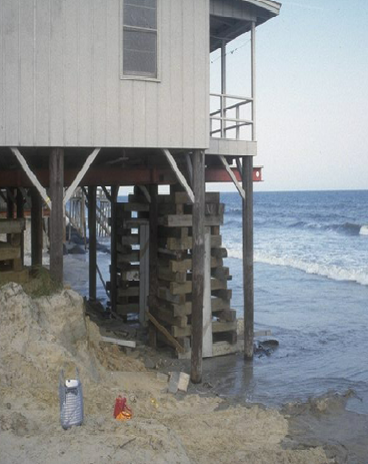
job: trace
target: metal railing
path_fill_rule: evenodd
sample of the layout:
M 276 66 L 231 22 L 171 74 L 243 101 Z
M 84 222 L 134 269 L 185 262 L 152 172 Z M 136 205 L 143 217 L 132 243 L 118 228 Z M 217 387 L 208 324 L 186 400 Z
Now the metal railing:
M 240 128 L 244 126 L 253 126 L 253 120 L 249 119 L 245 119 L 241 117 L 241 107 L 249 104 L 253 105 L 253 98 L 249 97 L 243 97 L 225 94 L 217 94 L 209 94 L 212 100 L 216 98 L 220 102 L 214 107 L 219 108 L 210 113 L 210 133 L 211 137 L 219 133 L 219 138 L 230 138 L 227 131 L 235 131 L 235 137 L 230 137 L 238 140 L 242 139 L 241 138 Z M 235 100 L 235 102 L 227 106 L 229 100 Z M 219 126 L 214 128 L 214 122 Z M 251 112 L 253 114 L 253 108 Z

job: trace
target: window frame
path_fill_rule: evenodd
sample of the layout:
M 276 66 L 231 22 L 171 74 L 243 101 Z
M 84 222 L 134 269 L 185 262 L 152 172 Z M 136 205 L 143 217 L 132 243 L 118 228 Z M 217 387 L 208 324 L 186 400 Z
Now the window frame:
M 125 0 L 120 0 L 120 32 L 119 36 L 120 64 L 120 80 L 136 80 L 156 82 L 161 82 L 161 12 L 161 0 L 156 0 L 156 5 L 157 23 L 156 30 L 132 26 L 126 26 L 132 31 L 152 31 L 153 34 L 156 31 L 156 76 L 145 75 L 141 74 L 124 74 L 124 4 Z

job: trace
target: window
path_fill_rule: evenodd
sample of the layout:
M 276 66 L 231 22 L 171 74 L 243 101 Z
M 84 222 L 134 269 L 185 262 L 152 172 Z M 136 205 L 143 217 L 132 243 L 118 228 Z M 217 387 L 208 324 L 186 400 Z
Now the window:
M 123 0 L 124 9 L 123 10 L 123 74 L 127 75 L 144 76 L 153 78 L 157 78 L 157 0 Z

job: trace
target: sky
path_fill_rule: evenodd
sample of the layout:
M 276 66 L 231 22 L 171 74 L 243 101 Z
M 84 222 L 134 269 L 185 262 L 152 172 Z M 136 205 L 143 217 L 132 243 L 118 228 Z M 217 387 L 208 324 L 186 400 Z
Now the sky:
M 253 164 L 264 166 L 264 182 L 255 185 L 255 191 L 368 189 L 368 0 L 283 0 L 280 15 L 257 28 L 256 58 L 257 62 L 257 130 L 258 152 Z M 250 49 L 249 33 L 229 43 L 227 47 L 227 94 L 249 95 L 249 63 Z M 211 55 L 211 91 L 218 91 L 220 62 L 216 53 Z M 230 190 L 228 183 L 224 188 Z

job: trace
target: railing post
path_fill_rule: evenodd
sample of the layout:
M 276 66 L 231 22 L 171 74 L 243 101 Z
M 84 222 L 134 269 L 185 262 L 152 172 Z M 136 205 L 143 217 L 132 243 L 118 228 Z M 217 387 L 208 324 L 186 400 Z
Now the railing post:
M 239 104 L 236 108 L 236 120 L 237 118 L 236 127 L 236 139 L 239 140 L 240 138 L 240 128 L 239 124 L 240 114 L 240 106 Z
M 256 96 L 256 54 L 256 37 L 255 22 L 252 22 L 251 35 L 251 85 L 252 107 L 252 141 L 256 141 L 256 100 L 255 102 Z

